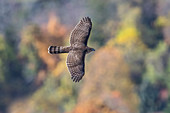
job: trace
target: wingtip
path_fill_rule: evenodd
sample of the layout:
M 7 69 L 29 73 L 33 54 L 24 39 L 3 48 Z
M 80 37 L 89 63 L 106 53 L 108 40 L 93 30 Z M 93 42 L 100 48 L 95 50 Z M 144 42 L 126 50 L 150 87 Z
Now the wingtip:
M 91 23 L 91 18 L 87 16 L 88 17 L 84 17 L 79 21 L 81 22 L 85 22 L 90 21 Z
M 87 18 L 91 20 L 91 19 L 88 15 Z
M 74 81 L 72 82 L 76 82 L 75 83 L 80 81 L 82 78 L 82 77 L 77 76 L 73 76 L 70 78 Z

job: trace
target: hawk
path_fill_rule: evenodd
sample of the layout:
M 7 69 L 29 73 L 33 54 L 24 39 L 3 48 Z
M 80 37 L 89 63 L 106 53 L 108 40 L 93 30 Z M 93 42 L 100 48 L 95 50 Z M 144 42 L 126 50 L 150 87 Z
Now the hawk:
M 91 48 L 87 46 L 88 39 L 92 28 L 92 23 L 90 18 L 89 17 L 85 17 L 83 18 L 82 18 L 72 31 L 70 37 L 70 46 L 49 46 L 48 51 L 48 53 L 52 54 L 67 53 L 68 53 L 67 59 L 66 63 L 69 71 L 71 75 L 71 80 L 72 78 L 73 82 L 79 82 L 81 80 L 85 73 L 85 62 L 84 64 L 85 56 L 86 54 L 96 50 L 93 48 Z

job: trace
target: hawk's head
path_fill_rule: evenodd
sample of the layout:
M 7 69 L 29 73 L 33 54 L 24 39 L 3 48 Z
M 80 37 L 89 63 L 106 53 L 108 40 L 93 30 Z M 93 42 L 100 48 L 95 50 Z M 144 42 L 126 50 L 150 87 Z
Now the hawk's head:
M 93 48 L 87 47 L 86 55 L 87 54 L 91 52 L 96 50 Z

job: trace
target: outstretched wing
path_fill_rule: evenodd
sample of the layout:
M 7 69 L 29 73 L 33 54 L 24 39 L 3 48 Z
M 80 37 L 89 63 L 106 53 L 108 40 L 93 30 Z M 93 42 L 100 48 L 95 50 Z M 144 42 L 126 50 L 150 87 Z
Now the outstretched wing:
M 73 79 L 73 82 L 79 82 L 82 78 L 83 77 L 85 72 L 84 73 L 84 68 L 85 64 L 84 63 L 85 53 L 80 50 L 75 50 L 77 51 L 71 50 L 73 51 L 70 51 L 67 57 L 67 63 L 66 61 L 68 69 L 71 75 L 71 79 Z
M 87 43 L 90 33 L 92 27 L 92 23 L 90 18 L 89 17 L 85 17 L 84 19 L 83 17 L 75 27 L 71 33 L 71 34 L 70 38 L 71 36 L 70 41 L 71 46 L 74 46 L 72 45 L 76 42 L 80 44 L 84 44 L 87 45 Z

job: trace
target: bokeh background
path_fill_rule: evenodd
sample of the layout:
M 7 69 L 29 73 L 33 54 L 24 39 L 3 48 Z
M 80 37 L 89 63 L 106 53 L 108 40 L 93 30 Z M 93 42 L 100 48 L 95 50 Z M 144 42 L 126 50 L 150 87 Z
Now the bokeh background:
M 0 113 L 170 113 L 170 0 L 80 0 L 0 0 Z M 93 27 L 88 44 L 96 49 L 96 51 L 86 56 L 86 73 L 80 83 L 73 83 L 71 79 L 65 63 L 67 54 L 57 55 L 51 55 L 46 52 L 49 45 L 69 45 L 69 36 L 71 31 L 80 19 L 85 16 L 88 16 L 92 19 Z

